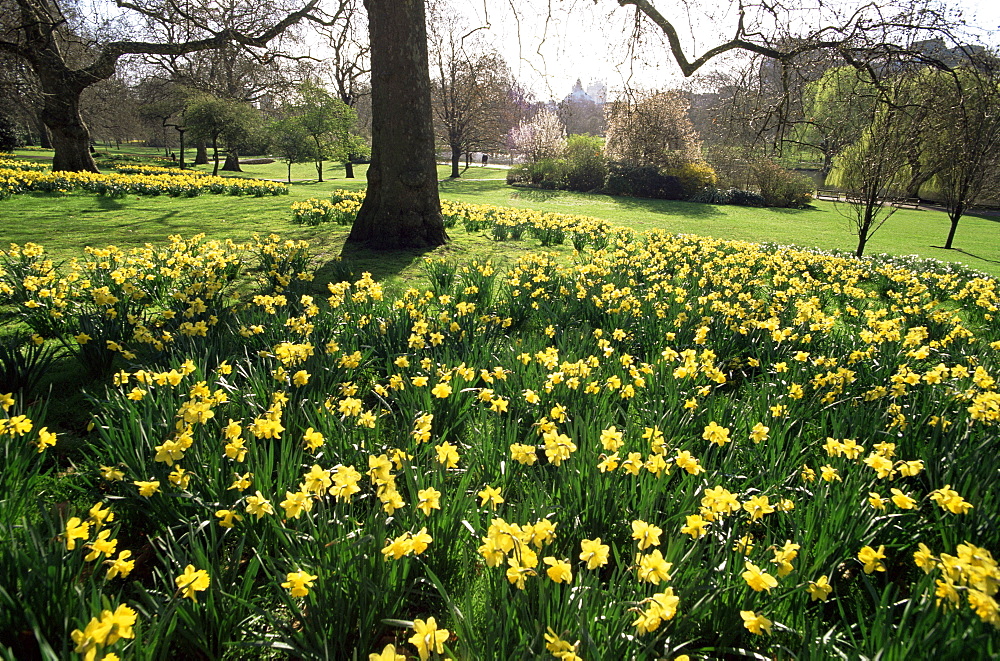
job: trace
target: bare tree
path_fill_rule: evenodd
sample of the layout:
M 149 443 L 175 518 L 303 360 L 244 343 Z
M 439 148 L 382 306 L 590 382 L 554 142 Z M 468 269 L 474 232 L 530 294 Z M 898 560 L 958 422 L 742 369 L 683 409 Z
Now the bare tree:
M 52 167 L 57 170 L 98 170 L 89 152 L 90 133 L 80 114 L 80 98 L 83 90 L 114 75 L 120 58 L 137 54 L 175 55 L 216 48 L 232 43 L 260 48 L 292 26 L 317 12 L 318 0 L 281 6 L 269 2 L 267 16 L 277 16 L 276 20 L 262 19 L 263 13 L 258 4 L 230 2 L 224 6 L 215 2 L 200 3 L 197 7 L 208 10 L 199 13 L 189 12 L 169 0 L 118 0 L 118 7 L 130 14 L 134 25 L 184 23 L 184 30 L 175 32 L 180 39 L 173 41 L 147 41 L 124 38 L 101 39 L 74 28 L 73 16 L 62 0 L 0 0 L 0 51 L 15 55 L 29 64 L 37 78 L 43 97 L 42 117 L 51 134 L 55 151 Z
M 932 143 L 928 150 L 930 159 L 936 172 L 935 181 L 937 191 L 948 211 L 950 226 L 944 247 L 951 250 L 960 218 L 985 196 L 1000 192 L 1000 80 L 994 67 L 968 67 L 948 72 L 933 72 L 933 80 L 928 83 L 936 110 L 929 122 Z
M 691 76 L 709 62 L 727 53 L 748 52 L 782 63 L 791 62 L 805 54 L 823 50 L 834 50 L 849 63 L 870 59 L 872 54 L 893 55 L 906 54 L 919 58 L 928 56 L 909 47 L 914 41 L 935 33 L 949 34 L 955 24 L 952 11 L 947 5 L 919 0 L 894 0 L 890 2 L 819 3 L 809 8 L 813 17 L 807 25 L 801 19 L 802 3 L 779 0 L 757 3 L 734 0 L 711 7 L 720 15 L 729 15 L 728 35 L 696 55 L 689 55 L 677 26 L 692 20 L 691 5 L 672 6 L 673 14 L 662 13 L 650 0 L 613 0 L 622 7 L 634 7 L 636 14 L 636 35 L 651 27 L 662 36 L 669 54 L 685 76 Z
M 432 102 L 437 136 L 451 150 L 452 178 L 459 178 L 461 154 L 473 151 L 498 151 L 514 122 L 515 110 L 511 92 L 516 86 L 507 64 L 497 52 L 487 48 L 482 41 L 476 39 L 477 31 L 469 29 L 456 15 L 434 10 L 429 30 L 430 44 Z
M 93 141 L 103 139 L 109 142 L 114 141 L 119 145 L 122 141 L 139 135 L 142 122 L 138 111 L 139 103 L 134 91 L 122 76 L 116 75 L 86 88 L 81 96 L 81 117 L 91 130 Z
M 587 134 L 597 136 L 603 135 L 606 128 L 606 121 L 604 109 L 594 101 L 590 99 L 577 99 L 569 97 L 564 99 L 558 104 L 557 113 L 565 126 L 568 135 L 578 135 Z
M 648 93 L 634 93 L 609 104 L 606 110 L 608 118 L 606 153 L 609 160 L 636 166 L 651 165 L 664 168 L 674 167 L 682 163 L 700 160 L 700 143 L 687 113 L 689 101 L 684 94 L 676 91 L 663 91 Z

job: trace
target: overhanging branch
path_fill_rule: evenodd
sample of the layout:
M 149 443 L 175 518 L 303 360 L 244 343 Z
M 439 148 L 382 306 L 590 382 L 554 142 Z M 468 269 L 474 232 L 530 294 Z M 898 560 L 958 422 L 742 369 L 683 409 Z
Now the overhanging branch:
M 259 34 L 252 35 L 231 29 L 220 30 L 209 37 L 177 43 L 161 43 L 126 40 L 111 42 L 102 47 L 96 61 L 78 72 L 80 77 L 92 80 L 102 80 L 113 75 L 118 59 L 125 55 L 139 54 L 160 55 L 182 55 L 188 53 L 216 48 L 230 42 L 249 47 L 262 47 L 281 34 L 287 29 L 316 11 L 319 0 L 310 0 L 302 8 L 287 15 L 281 20 Z M 150 15 L 133 4 L 119 1 L 119 5 Z

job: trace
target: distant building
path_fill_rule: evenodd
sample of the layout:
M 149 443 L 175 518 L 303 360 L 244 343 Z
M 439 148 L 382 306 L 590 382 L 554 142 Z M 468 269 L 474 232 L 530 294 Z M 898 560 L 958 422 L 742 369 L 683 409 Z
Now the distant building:
M 593 81 L 584 89 L 581 79 L 577 79 L 570 94 L 563 98 L 563 103 L 581 103 L 590 102 L 600 106 L 606 104 L 607 92 L 607 86 L 601 81 Z
M 607 94 L 606 85 L 600 81 L 592 81 L 585 90 L 581 80 L 577 79 L 570 93 L 558 103 L 555 110 L 562 121 L 568 134 L 580 134 L 603 135 L 605 128 L 604 106 Z
M 605 105 L 607 98 L 607 87 L 603 81 L 593 81 L 586 87 L 586 94 L 598 105 Z

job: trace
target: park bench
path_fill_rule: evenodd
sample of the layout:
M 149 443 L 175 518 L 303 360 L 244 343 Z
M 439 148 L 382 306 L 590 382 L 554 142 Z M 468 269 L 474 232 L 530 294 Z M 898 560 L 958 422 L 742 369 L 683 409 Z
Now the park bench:
M 891 201 L 890 204 L 895 207 L 900 208 L 908 208 L 919 209 L 921 202 L 919 198 L 898 198 Z
M 827 188 L 818 188 L 816 194 L 816 199 L 821 199 L 837 201 L 846 201 L 846 193 L 835 189 Z

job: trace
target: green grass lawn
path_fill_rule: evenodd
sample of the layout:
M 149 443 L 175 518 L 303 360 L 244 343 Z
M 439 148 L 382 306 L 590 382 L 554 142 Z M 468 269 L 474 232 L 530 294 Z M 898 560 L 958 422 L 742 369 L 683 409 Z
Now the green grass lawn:
M 363 189 L 367 165 L 356 166 L 354 179 L 345 179 L 342 165 L 325 165 L 323 183 L 318 183 L 312 164 L 294 164 L 289 197 L 251 198 L 205 195 L 192 199 L 133 197 L 117 200 L 75 194 L 61 197 L 44 195 L 22 196 L 0 203 L 6 242 L 22 243 L 31 241 L 43 244 L 57 257 L 66 258 L 78 255 L 83 246 L 113 244 L 125 246 L 161 241 L 173 233 L 188 236 L 204 231 L 211 238 L 247 239 L 255 233 L 277 233 L 289 239 L 309 239 L 318 255 L 328 258 L 340 253 L 347 229 L 329 226 L 314 228 L 297 226 L 290 222 L 289 206 L 294 200 L 328 196 L 333 189 Z M 449 180 L 450 167 L 439 164 L 441 198 L 472 203 L 501 205 L 602 218 L 636 230 L 663 229 L 669 232 L 826 249 L 853 250 L 857 243 L 846 219 L 832 202 L 818 201 L 806 210 L 761 209 L 507 187 L 504 169 L 472 166 L 457 180 Z M 865 252 L 920 256 L 961 263 L 995 276 L 1000 276 L 1000 216 L 968 215 L 960 223 L 953 250 L 942 249 L 949 225 L 946 214 L 938 211 L 900 209 L 871 239 Z M 482 233 L 470 236 L 463 228 L 450 231 L 454 243 L 434 253 L 462 258 L 500 258 L 537 246 L 533 240 L 499 245 Z M 414 279 L 419 261 L 415 255 L 399 255 L 389 259 L 364 254 L 352 256 L 362 268 L 387 277 L 398 273 L 405 282 Z M 240 176 L 285 179 L 285 164 L 246 165 Z M 20 152 L 40 159 L 47 152 Z

